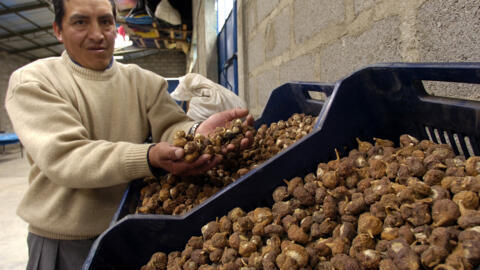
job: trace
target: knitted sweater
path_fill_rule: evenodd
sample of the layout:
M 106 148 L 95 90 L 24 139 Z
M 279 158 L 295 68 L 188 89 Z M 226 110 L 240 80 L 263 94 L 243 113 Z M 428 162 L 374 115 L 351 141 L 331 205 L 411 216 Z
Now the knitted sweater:
M 102 72 L 86 69 L 73 62 L 65 51 L 62 56 L 38 60 L 19 69 L 11 75 L 6 97 L 6 108 L 15 130 L 26 150 L 31 169 L 29 176 L 29 187 L 17 210 L 18 215 L 29 223 L 29 231 L 40 236 L 57 239 L 87 239 L 97 236 L 107 228 L 130 180 L 151 176 L 146 157 L 149 145 L 143 143 L 151 135 L 154 142 L 171 140 L 176 129 L 188 130 L 193 123 L 169 96 L 165 78 L 131 64 L 122 64 L 114 61 L 111 67 Z

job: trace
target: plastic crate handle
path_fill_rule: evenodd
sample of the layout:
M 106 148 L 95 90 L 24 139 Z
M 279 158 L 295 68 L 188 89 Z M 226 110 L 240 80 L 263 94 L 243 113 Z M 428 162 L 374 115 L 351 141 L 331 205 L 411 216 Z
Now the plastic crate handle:
M 324 93 L 328 97 L 333 93 L 334 85 L 330 84 L 325 84 L 313 82 L 291 82 L 282 85 L 272 91 L 265 107 L 261 115 L 255 123 L 255 128 L 257 128 L 263 124 L 267 124 L 281 120 L 285 120 L 294 113 L 300 113 L 300 112 L 312 115 L 318 115 L 326 101 L 312 98 L 309 92 L 312 91 Z
M 456 62 L 454 63 L 390 63 L 380 64 L 369 66 L 375 70 L 382 69 L 388 70 L 390 72 L 397 72 L 404 80 L 424 80 L 439 81 L 465 83 L 473 83 L 480 84 L 480 62 L 470 62 L 460 63 Z
M 320 83 L 312 82 L 295 82 L 292 84 L 299 84 L 301 87 L 301 89 L 305 95 L 306 99 L 312 99 L 311 95 L 308 93 L 311 91 L 322 93 L 324 93 L 327 97 L 328 98 L 332 93 L 334 88 L 333 84 Z

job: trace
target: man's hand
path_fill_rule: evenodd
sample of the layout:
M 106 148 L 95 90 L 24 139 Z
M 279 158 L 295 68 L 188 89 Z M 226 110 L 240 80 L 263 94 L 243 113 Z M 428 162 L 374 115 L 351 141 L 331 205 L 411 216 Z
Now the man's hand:
M 166 142 L 160 142 L 150 148 L 148 155 L 151 167 L 162 168 L 175 175 L 195 175 L 204 173 L 218 164 L 223 158 L 219 155 L 215 155 L 203 154 L 193 162 L 189 163 L 183 160 L 184 154 L 183 148 L 176 147 Z
M 205 136 L 207 136 L 214 131 L 216 127 L 221 127 L 225 126 L 227 122 L 238 118 L 242 118 L 246 117 L 245 122 L 244 120 L 243 125 L 247 125 L 252 126 L 254 121 L 253 116 L 249 114 L 247 109 L 243 109 L 237 108 L 216 113 L 212 115 L 198 126 L 195 133 L 199 133 Z M 240 145 L 240 150 L 245 149 L 251 145 L 253 141 L 253 133 L 249 130 L 245 135 L 247 136 L 241 140 Z M 225 150 L 226 152 L 235 150 L 235 145 L 229 144 Z
M 190 163 L 183 160 L 185 153 L 183 148 L 174 146 L 166 142 L 160 142 L 150 148 L 148 155 L 151 167 L 162 168 L 175 175 L 192 175 L 204 173 L 215 166 L 220 163 L 222 159 L 222 155 L 216 155 L 204 154 L 194 161 Z M 241 124 L 252 126 L 254 121 L 253 117 L 248 114 L 248 110 L 244 109 L 233 109 L 214 114 L 199 125 L 195 133 L 207 136 L 214 131 L 216 127 L 221 127 L 225 126 L 227 122 L 239 118 L 245 118 L 245 121 Z M 240 150 L 245 149 L 251 145 L 253 141 L 253 133 L 249 130 L 240 143 Z M 233 144 L 229 144 L 221 151 L 225 153 L 235 150 L 236 146 Z

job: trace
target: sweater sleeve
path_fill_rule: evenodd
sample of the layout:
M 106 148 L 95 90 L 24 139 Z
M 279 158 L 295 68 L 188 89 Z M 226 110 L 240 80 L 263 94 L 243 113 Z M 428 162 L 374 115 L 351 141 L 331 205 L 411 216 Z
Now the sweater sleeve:
M 36 81 L 21 82 L 21 72 L 16 72 L 11 77 L 6 98 L 6 109 L 16 132 L 34 163 L 47 178 L 58 185 L 73 188 L 97 188 L 111 186 L 127 182 L 136 178 L 151 176 L 146 157 L 149 145 L 124 142 L 111 142 L 103 140 L 92 140 L 88 138 L 86 129 L 82 124 L 80 116 L 72 103 L 54 89 Z

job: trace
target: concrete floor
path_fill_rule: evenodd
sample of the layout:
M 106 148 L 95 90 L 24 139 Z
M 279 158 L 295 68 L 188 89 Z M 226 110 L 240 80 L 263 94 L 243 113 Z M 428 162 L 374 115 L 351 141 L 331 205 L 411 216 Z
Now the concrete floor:
M 16 270 L 25 269 L 28 258 L 28 250 L 26 241 L 27 233 L 27 224 L 16 215 L 16 209 L 28 185 L 27 178 L 29 167 L 25 157 L 21 158 L 19 144 L 5 146 L 5 152 L 0 145 L 0 238 L 0 269 Z

